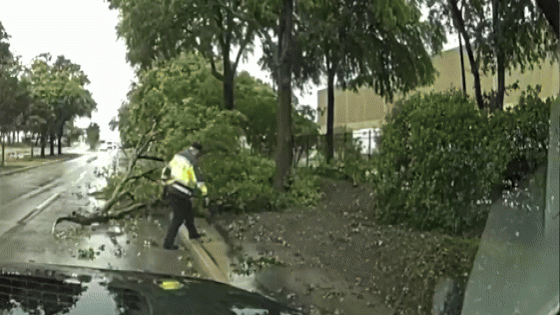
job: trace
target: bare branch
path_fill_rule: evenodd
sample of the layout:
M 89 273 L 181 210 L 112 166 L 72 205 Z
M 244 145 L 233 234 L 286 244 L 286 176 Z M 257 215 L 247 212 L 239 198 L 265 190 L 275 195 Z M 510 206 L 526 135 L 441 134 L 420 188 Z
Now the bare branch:
M 147 156 L 140 155 L 139 157 L 138 155 L 138 159 L 152 160 L 155 161 L 165 162 L 166 161 L 162 158 L 157 157 Z
M 126 182 L 136 180 L 140 178 L 147 177 L 147 175 L 148 175 L 154 172 L 160 170 L 157 168 L 155 168 L 135 176 L 132 176 L 126 179 Z
M 76 223 L 82 225 L 90 225 L 93 223 L 103 223 L 107 222 L 111 220 L 119 220 L 132 213 L 146 207 L 146 204 L 135 204 L 126 208 L 115 213 L 109 214 L 99 212 L 94 215 L 90 216 L 86 216 L 81 214 L 74 214 L 69 216 L 61 217 L 57 218 L 52 227 L 51 232 L 56 239 L 56 236 L 54 232 L 57 224 L 66 221 Z

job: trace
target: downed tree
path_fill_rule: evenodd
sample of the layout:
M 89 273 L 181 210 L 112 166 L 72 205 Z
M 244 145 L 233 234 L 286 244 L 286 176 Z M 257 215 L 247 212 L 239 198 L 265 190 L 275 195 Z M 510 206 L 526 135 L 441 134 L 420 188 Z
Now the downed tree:
M 65 221 L 79 224 L 83 226 L 87 226 L 93 223 L 104 223 L 113 220 L 118 220 L 123 218 L 148 206 L 146 203 L 134 203 L 123 209 L 114 209 L 119 202 L 123 201 L 128 197 L 129 201 L 135 202 L 133 196 L 126 188 L 126 184 L 142 178 L 147 178 L 148 175 L 158 170 L 157 168 L 151 169 L 138 175 L 134 175 L 135 167 L 139 159 L 145 159 L 159 161 L 164 161 L 162 159 L 145 155 L 149 147 L 159 133 L 155 131 L 156 125 L 155 122 L 148 134 L 142 135 L 135 148 L 129 163 L 127 167 L 126 174 L 113 190 L 111 196 L 103 206 L 95 212 L 90 214 L 85 214 L 74 211 L 71 215 L 57 218 L 52 227 L 52 234 L 55 235 L 56 226 L 60 223 Z

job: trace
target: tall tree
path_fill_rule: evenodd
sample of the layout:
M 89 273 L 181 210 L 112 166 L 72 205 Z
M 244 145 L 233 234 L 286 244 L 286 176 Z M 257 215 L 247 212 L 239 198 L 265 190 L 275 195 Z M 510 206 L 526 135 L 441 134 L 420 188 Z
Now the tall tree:
M 547 58 L 554 58 L 557 42 L 552 29 L 548 25 L 546 18 L 533 0 L 494 0 L 490 1 L 470 0 L 462 0 L 463 10 L 459 10 L 459 0 L 432 0 L 427 2 L 430 7 L 430 18 L 434 23 L 443 21 L 442 25 L 446 25 L 448 30 L 452 31 L 456 29 L 463 38 L 474 78 L 475 98 L 480 109 L 487 107 L 492 110 L 503 108 L 504 95 L 506 90 L 505 73 L 515 68 L 523 70 L 531 69 Z M 496 75 L 497 81 L 497 88 L 491 96 L 491 102 L 485 103 L 480 86 L 480 73 Z
M 61 154 L 61 142 L 65 123 L 72 120 L 77 117 L 90 116 L 92 111 L 96 109 L 96 104 L 91 94 L 86 87 L 89 82 L 86 75 L 81 70 L 79 65 L 74 64 L 63 56 L 59 56 L 55 62 L 51 65 L 51 56 L 48 54 L 43 54 L 34 60 L 28 72 L 27 77 L 33 97 L 37 101 L 34 105 L 31 114 L 43 118 L 45 122 L 41 127 L 41 156 L 44 156 L 44 150 L 48 136 L 50 138 L 51 148 L 50 154 L 54 156 L 54 138 L 58 137 L 58 154 Z
M 290 173 L 293 158 L 292 145 L 292 107 L 291 103 L 292 97 L 292 76 L 293 54 L 292 48 L 293 34 L 293 25 L 292 21 L 293 15 L 293 0 L 283 0 L 283 4 L 280 16 L 278 36 L 278 70 L 276 80 L 278 87 L 277 139 L 276 155 L 275 159 L 276 163 L 276 171 L 274 181 L 274 188 L 279 191 L 284 191 L 285 187 L 284 185 Z
M 55 116 L 56 118 L 54 129 L 55 134 L 58 140 L 58 154 L 61 154 L 62 137 L 64 133 L 64 128 L 68 122 L 72 122 L 77 117 L 86 117 L 91 118 L 91 114 L 96 108 L 96 103 L 93 98 L 91 92 L 85 88 L 90 82 L 86 74 L 82 71 L 80 66 L 71 62 L 63 56 L 59 56 L 53 65 L 53 69 L 57 75 L 64 83 L 59 100 L 54 103 Z
M 158 1 L 146 0 L 112 0 L 110 8 L 119 9 L 121 15 L 121 19 L 117 27 L 118 36 L 124 38 L 128 48 L 127 58 L 132 65 L 136 65 L 141 69 L 145 69 L 151 66 L 154 61 L 171 58 L 185 51 L 197 51 L 211 61 L 213 75 L 223 82 L 223 93 L 225 108 L 230 110 L 235 108 L 234 87 L 235 76 L 240 60 L 248 55 L 252 50 L 257 28 L 254 18 L 255 11 L 260 10 L 258 0 L 190 0 L 182 1 L 162 0 Z
M 309 27 L 311 46 L 319 46 L 319 53 L 315 55 L 324 63 L 323 71 L 327 79 L 327 143 L 325 155 L 328 162 L 333 158 L 334 92 L 336 81 L 340 87 L 355 90 L 364 85 L 374 88 L 375 92 L 390 101 L 398 90 L 405 93 L 416 87 L 429 84 L 435 80 L 435 70 L 432 65 L 430 55 L 440 51 L 444 37 L 443 29 L 421 20 L 421 13 L 415 1 L 332 0 L 334 1 L 308 1 L 302 10 Z
M 9 139 L 12 132 L 16 130 L 17 126 L 22 122 L 24 113 L 30 102 L 29 94 L 25 87 L 19 79 L 19 68 L 18 60 L 14 58 L 9 48 L 9 36 L 4 29 L 0 22 L 0 131 L 1 153 L 1 161 L 0 165 L 4 166 L 5 154 L 5 138 Z
M 100 135 L 100 128 L 98 124 L 94 123 L 90 123 L 90 124 L 86 130 L 86 132 L 87 140 L 86 140 L 90 147 L 90 149 L 94 149 L 97 144 L 99 143 Z

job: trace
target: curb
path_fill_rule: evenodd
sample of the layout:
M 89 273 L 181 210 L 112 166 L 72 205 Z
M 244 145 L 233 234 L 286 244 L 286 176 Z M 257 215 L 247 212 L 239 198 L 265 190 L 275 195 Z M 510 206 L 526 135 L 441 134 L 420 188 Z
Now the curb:
M 199 240 L 190 240 L 188 237 L 188 232 L 184 224 L 180 227 L 179 232 L 180 240 L 187 250 L 193 253 L 196 263 L 210 279 L 216 281 L 224 283 L 230 283 L 229 279 L 226 273 L 228 264 L 227 255 L 227 247 L 224 241 L 216 229 L 208 224 L 204 219 L 195 218 L 195 223 L 199 231 L 204 231 L 206 235 Z

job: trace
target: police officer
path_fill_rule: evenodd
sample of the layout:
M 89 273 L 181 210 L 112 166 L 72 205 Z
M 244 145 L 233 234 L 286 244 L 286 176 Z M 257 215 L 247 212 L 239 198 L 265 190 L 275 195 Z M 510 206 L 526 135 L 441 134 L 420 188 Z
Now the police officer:
M 198 142 L 194 142 L 189 148 L 181 152 L 177 153 L 169 163 L 163 170 L 162 175 L 162 179 L 164 186 L 164 197 L 168 200 L 173 211 L 173 217 L 169 227 L 165 238 L 163 248 L 169 250 L 175 250 L 179 247 L 173 244 L 179 228 L 184 223 L 188 229 L 189 235 L 189 239 L 197 239 L 201 237 L 196 228 L 194 221 L 194 216 L 192 204 L 192 197 L 200 191 L 204 197 L 207 195 L 207 191 L 202 174 L 198 166 L 198 159 L 201 155 L 202 151 L 202 145 Z

